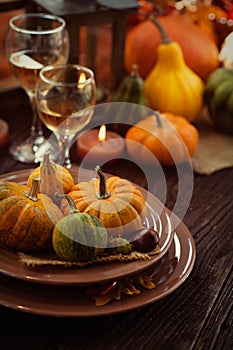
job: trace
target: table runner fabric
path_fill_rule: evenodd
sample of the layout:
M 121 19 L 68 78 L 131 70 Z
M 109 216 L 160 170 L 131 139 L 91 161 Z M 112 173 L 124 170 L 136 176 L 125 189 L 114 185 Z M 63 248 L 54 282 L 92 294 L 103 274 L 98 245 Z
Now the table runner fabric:
M 199 131 L 199 141 L 196 152 L 192 158 L 193 169 L 195 173 L 205 175 L 209 175 L 215 172 L 223 169 L 228 168 L 233 166 L 233 137 L 232 135 L 219 132 L 213 125 L 206 111 L 203 111 L 203 113 L 196 123 L 196 125 Z

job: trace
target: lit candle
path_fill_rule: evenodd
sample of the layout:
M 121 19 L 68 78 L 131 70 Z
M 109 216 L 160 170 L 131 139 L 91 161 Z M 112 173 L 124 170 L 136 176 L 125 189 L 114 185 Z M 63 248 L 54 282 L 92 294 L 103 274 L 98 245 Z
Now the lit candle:
M 85 132 L 80 135 L 77 141 L 77 152 L 79 159 L 83 159 L 85 156 L 85 162 L 97 164 L 106 162 L 114 159 L 119 157 L 123 152 L 125 143 L 123 138 L 118 134 L 114 132 L 110 131 L 106 131 L 106 126 L 102 125 L 99 129 L 92 129 Z
M 86 76 L 84 72 L 81 72 L 80 76 L 79 77 L 78 84 L 79 88 L 83 89 L 85 85 L 86 80 Z

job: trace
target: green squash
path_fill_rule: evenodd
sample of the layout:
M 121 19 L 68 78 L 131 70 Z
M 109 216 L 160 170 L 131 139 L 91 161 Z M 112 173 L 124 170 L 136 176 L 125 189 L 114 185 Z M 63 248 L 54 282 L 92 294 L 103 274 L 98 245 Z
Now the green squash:
M 129 128 L 131 126 L 136 124 L 140 120 L 144 118 L 149 114 L 149 110 L 147 109 L 148 103 L 145 93 L 144 81 L 141 77 L 138 72 L 138 67 L 135 63 L 132 67 L 131 73 L 125 77 L 120 85 L 117 90 L 112 93 L 107 100 L 107 102 L 126 102 L 121 104 L 109 106 L 109 114 L 111 118 L 114 122 L 107 125 L 108 129 L 112 130 L 124 136 Z
M 233 69 L 229 68 L 220 67 L 211 73 L 207 80 L 204 92 L 204 102 L 208 109 L 210 117 L 214 124 L 217 129 L 223 132 L 233 134 Z
M 52 243 L 55 253 L 63 260 L 75 262 L 82 262 L 94 259 L 95 258 L 103 253 L 108 243 L 108 235 L 106 229 L 98 218 L 89 214 L 79 212 L 72 198 L 66 195 L 59 195 L 59 196 L 67 199 L 71 207 L 71 210 L 69 215 L 62 218 L 54 227 L 52 238 Z

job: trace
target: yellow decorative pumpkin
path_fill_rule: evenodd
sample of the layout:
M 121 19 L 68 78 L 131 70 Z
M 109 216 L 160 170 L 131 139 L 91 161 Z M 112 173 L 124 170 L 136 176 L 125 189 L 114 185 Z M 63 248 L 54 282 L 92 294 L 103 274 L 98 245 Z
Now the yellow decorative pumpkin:
M 73 187 L 72 191 L 67 194 L 74 200 L 79 212 L 88 213 L 98 217 L 105 227 L 107 228 L 109 235 L 116 236 L 122 236 L 126 233 L 133 232 L 141 227 L 146 215 L 146 202 L 143 195 L 137 186 L 133 185 L 130 181 L 114 176 L 110 177 L 106 179 L 100 168 L 97 165 L 96 170 L 99 176 L 99 179 L 94 179 L 88 182 L 81 182 Z M 69 215 L 69 207 L 67 207 L 67 202 L 61 202 L 61 208 L 65 215 Z
M 56 196 L 55 198 L 55 193 L 68 193 L 74 185 L 74 181 L 72 176 L 68 169 L 60 165 L 55 163 L 54 161 L 50 160 L 50 152 L 45 153 L 43 161 L 40 166 L 33 170 L 29 176 L 27 183 L 27 186 L 30 187 L 34 177 L 38 177 L 41 179 L 40 192 L 45 194 L 49 196 L 55 203 L 60 202 Z
M 185 63 L 182 50 L 178 42 L 171 41 L 167 36 L 159 22 L 152 17 L 153 21 L 158 27 L 162 34 L 162 42 L 159 46 L 157 52 L 158 54 L 156 63 L 154 67 L 150 72 L 145 80 L 145 88 L 146 96 L 149 102 L 149 106 L 153 109 L 163 112 L 170 112 L 174 114 L 186 117 L 190 121 L 194 121 L 199 114 L 203 105 L 203 100 L 204 84 L 201 78 L 188 67 Z

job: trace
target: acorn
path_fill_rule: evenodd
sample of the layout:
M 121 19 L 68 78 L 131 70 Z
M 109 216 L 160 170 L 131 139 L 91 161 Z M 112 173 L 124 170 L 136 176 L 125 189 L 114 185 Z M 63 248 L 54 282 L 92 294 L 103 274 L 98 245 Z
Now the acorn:
M 141 230 L 137 231 L 137 233 L 131 243 L 133 249 L 137 251 L 146 253 L 147 252 L 153 251 L 156 247 L 159 241 L 159 236 L 157 232 L 152 228 L 142 228 Z

